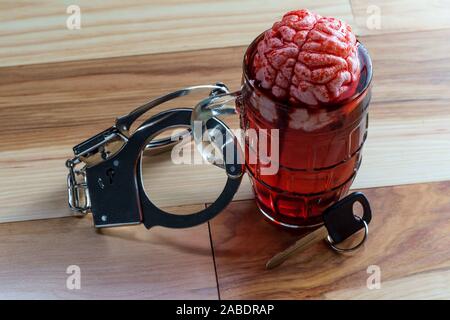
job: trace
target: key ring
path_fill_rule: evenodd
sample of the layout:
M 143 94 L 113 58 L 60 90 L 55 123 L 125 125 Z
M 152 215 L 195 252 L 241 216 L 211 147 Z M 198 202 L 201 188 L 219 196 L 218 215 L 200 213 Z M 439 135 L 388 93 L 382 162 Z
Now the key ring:
M 336 245 L 330 236 L 331 235 L 327 235 L 326 240 L 326 241 L 333 250 L 340 253 L 350 252 L 355 250 L 357 249 L 364 244 L 367 239 L 368 235 L 368 225 L 366 221 L 365 221 L 360 217 L 356 215 L 353 216 L 363 223 L 364 229 L 364 235 L 361 241 L 354 246 L 349 248 L 343 248 L 336 246 Z
M 355 192 L 340 200 L 326 210 L 323 214 L 324 223 L 328 233 L 325 239 L 333 250 L 340 253 L 349 252 L 353 251 L 362 246 L 367 239 L 369 230 L 368 225 L 372 218 L 371 208 L 368 199 L 360 192 Z M 364 235 L 361 241 L 351 248 L 343 248 L 336 245 L 341 243 L 346 239 L 355 234 L 364 227 Z M 354 205 L 357 201 L 362 207 L 363 211 L 362 218 L 354 213 Z

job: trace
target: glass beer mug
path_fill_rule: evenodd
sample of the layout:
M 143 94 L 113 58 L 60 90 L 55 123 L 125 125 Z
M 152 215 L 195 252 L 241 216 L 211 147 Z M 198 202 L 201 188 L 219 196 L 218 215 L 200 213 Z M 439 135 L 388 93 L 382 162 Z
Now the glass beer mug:
M 367 136 L 368 120 L 368 108 L 371 96 L 372 66 L 370 56 L 362 44 L 358 42 L 358 55 L 360 62 L 360 79 L 354 94 L 342 101 L 312 108 L 305 106 L 289 106 L 278 101 L 269 93 L 256 85 L 250 67 L 262 34 L 254 40 L 245 53 L 243 64 L 242 87 L 238 92 L 215 95 L 202 101 L 196 107 L 192 116 L 192 121 L 205 121 L 212 117 L 239 113 L 240 127 L 245 133 L 243 140 L 245 167 L 251 181 L 257 204 L 261 212 L 271 221 L 286 227 L 296 228 L 321 224 L 322 220 L 321 215 L 325 209 L 346 195 L 354 179 L 362 159 L 362 148 Z M 195 141 L 198 146 L 202 137 L 194 134 Z M 256 132 L 257 142 L 254 135 L 247 132 Z M 262 144 L 266 152 L 260 152 Z

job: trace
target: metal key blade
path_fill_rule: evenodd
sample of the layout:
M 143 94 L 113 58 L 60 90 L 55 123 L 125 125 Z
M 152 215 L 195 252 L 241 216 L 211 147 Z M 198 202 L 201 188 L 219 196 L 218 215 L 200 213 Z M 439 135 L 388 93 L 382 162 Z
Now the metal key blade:
M 292 245 L 283 251 L 277 254 L 268 261 L 266 265 L 266 269 L 272 269 L 280 265 L 286 261 L 292 255 L 300 250 L 303 250 L 311 246 L 315 243 L 321 240 L 323 241 L 328 234 L 328 232 L 325 226 L 323 226 L 303 237 L 297 241 Z

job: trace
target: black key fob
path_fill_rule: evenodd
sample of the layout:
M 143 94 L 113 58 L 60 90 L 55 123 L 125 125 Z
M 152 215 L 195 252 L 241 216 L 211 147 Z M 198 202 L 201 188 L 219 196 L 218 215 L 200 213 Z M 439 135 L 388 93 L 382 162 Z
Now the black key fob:
M 329 238 L 333 244 L 338 244 L 351 236 L 364 227 L 367 235 L 367 226 L 370 222 L 372 217 L 370 205 L 368 199 L 360 192 L 354 192 L 328 208 L 323 214 L 323 218 L 325 226 L 328 230 Z M 359 202 L 363 208 L 363 216 L 361 217 L 354 214 L 354 203 Z

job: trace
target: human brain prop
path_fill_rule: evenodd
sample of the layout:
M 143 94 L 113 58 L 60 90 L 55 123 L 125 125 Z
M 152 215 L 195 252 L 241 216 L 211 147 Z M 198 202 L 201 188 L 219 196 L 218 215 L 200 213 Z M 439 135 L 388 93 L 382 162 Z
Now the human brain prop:
M 278 99 L 282 101 L 288 101 L 291 105 L 304 104 L 315 106 L 324 103 L 332 103 L 342 99 L 352 94 L 359 79 L 358 45 L 350 26 L 339 19 L 324 17 L 306 10 L 298 10 L 286 13 L 281 21 L 274 23 L 273 27 L 266 31 L 262 39 L 258 44 L 252 67 L 253 75 L 261 87 L 269 91 Z

